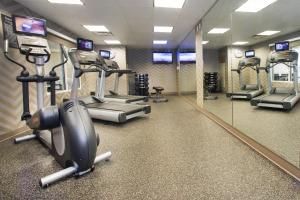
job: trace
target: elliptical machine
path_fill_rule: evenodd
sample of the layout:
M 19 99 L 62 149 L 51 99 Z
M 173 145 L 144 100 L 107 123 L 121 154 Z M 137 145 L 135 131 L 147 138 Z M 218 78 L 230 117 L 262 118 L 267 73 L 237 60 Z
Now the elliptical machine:
M 19 143 L 33 139 L 38 139 L 43 145 L 47 147 L 55 159 L 64 169 L 48 176 L 41 178 L 39 182 L 41 187 L 47 187 L 48 185 L 71 175 L 80 176 L 94 170 L 94 165 L 103 160 L 108 160 L 111 156 L 111 151 L 96 157 L 97 146 L 100 142 L 99 136 L 95 134 L 93 123 L 83 102 L 74 99 L 64 102 L 61 106 L 56 106 L 55 97 L 56 97 L 55 86 L 55 82 L 60 79 L 56 74 L 55 69 L 68 61 L 68 57 L 63 47 L 61 46 L 64 58 L 64 62 L 54 66 L 47 77 L 44 73 L 44 65 L 50 60 L 51 54 L 47 40 L 41 36 L 46 36 L 46 21 L 41 19 L 17 16 L 13 16 L 14 30 L 17 35 L 18 46 L 21 54 L 25 55 L 27 62 L 35 64 L 36 74 L 31 75 L 24 65 L 13 60 L 8 54 L 8 40 L 5 40 L 4 54 L 7 59 L 22 68 L 21 74 L 17 77 L 17 81 L 22 82 L 23 104 L 23 113 L 21 119 L 26 121 L 27 126 L 33 130 L 32 134 L 14 139 L 15 143 Z M 32 116 L 29 108 L 29 83 L 36 83 L 37 93 L 37 107 L 38 109 Z M 44 92 L 45 82 L 50 82 L 50 86 L 51 106 L 44 107 Z M 23 23 L 17 25 L 16 21 Z M 38 34 L 34 28 L 38 28 Z M 28 27 L 32 25 L 30 29 Z

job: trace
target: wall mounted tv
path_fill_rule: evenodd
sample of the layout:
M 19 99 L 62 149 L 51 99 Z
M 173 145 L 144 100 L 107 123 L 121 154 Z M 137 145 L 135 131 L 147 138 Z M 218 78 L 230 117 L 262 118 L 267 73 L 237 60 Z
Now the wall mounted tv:
M 182 63 L 195 63 L 196 61 L 196 53 L 194 52 L 180 52 L 178 56 L 179 62 Z
M 173 53 L 171 52 L 153 52 L 152 55 L 152 60 L 154 64 L 169 64 L 173 63 Z
M 77 48 L 78 50 L 87 51 L 93 51 L 94 46 L 93 45 L 93 41 L 91 40 L 81 38 L 77 38 Z
M 104 58 L 105 59 L 110 59 L 111 55 L 111 52 L 106 50 L 100 50 L 99 52 L 100 56 Z
M 253 50 L 247 50 L 249 51 L 245 51 L 245 56 L 246 58 L 250 58 L 255 57 L 255 51 Z
M 43 37 L 47 36 L 46 20 L 37 18 L 22 16 L 14 15 L 12 16 L 13 22 L 13 28 L 16 33 L 28 35 L 42 36 Z
M 275 50 L 276 52 L 285 51 L 289 50 L 289 42 L 285 41 L 287 42 L 279 42 L 275 44 Z

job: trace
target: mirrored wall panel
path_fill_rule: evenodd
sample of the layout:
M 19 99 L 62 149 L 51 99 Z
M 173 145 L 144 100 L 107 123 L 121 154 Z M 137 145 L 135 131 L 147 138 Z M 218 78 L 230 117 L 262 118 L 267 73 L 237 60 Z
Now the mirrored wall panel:
M 217 3 L 204 18 L 202 21 L 203 45 L 204 76 L 203 78 L 204 84 L 204 108 L 230 124 L 232 124 L 232 103 L 226 96 L 226 94 L 232 91 L 231 72 L 232 59 L 230 55 L 232 50 L 230 46 L 232 42 L 231 35 L 231 15 L 230 6 L 232 2 L 231 0 L 222 0 Z
M 192 30 L 181 44 L 179 49 L 178 50 L 177 54 L 178 70 L 178 83 L 180 94 L 187 98 L 192 102 L 196 102 L 196 92 L 197 88 L 196 81 L 196 62 L 195 41 L 195 30 Z
M 270 1 L 254 8 L 246 4 L 245 0 L 232 1 L 231 7 L 232 13 L 232 30 L 231 30 L 233 46 L 230 56 L 232 61 L 232 70 L 233 92 L 230 99 L 233 103 L 233 123 L 235 127 L 243 132 L 253 139 L 262 144 L 294 165 L 300 168 L 300 122 L 300 104 L 297 103 L 300 97 L 298 92 L 299 74 L 299 62 L 298 55 L 300 52 L 300 27 L 299 14 L 300 1 L 296 0 L 285 1 L 285 0 Z

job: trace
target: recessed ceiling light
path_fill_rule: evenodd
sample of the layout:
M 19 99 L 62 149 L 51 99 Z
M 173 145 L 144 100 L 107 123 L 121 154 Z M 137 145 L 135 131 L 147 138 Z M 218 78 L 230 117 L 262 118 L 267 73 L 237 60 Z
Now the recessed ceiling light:
M 47 0 L 51 3 L 64 4 L 73 4 L 82 5 L 84 4 L 80 1 L 82 0 Z
M 171 26 L 154 26 L 154 32 L 165 33 L 171 33 L 173 31 L 173 27 Z
M 265 31 L 261 33 L 260 33 L 256 35 L 264 36 L 268 36 L 276 34 L 280 32 L 281 31 L 276 31 L 268 30 L 266 31 Z
M 83 27 L 84 27 L 90 31 L 93 32 L 109 32 L 109 31 L 105 26 L 101 25 L 83 25 Z
M 104 40 L 105 43 L 110 44 L 120 44 L 122 43 L 118 40 Z
M 185 0 L 154 0 L 154 6 L 157 7 L 173 8 L 182 8 L 185 2 Z
M 215 28 L 211 29 L 208 33 L 209 34 L 223 34 L 230 30 L 229 28 Z
M 209 43 L 209 41 L 202 41 L 203 46 L 204 45 Z
M 244 45 L 250 43 L 246 41 L 236 41 L 238 42 L 234 42 L 233 45 Z
M 257 12 L 263 9 L 273 3 L 277 1 L 278 0 L 248 0 L 247 2 L 242 5 L 242 6 L 237 9 L 236 8 L 236 12 Z
M 164 45 L 162 44 L 167 44 L 167 40 L 155 40 L 154 39 L 153 44 L 159 44 Z

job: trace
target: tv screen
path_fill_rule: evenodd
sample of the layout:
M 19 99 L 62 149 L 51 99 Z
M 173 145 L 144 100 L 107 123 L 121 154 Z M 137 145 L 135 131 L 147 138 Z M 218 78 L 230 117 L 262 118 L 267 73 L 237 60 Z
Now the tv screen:
M 276 43 L 275 46 L 275 50 L 276 52 L 281 51 L 285 51 L 289 50 L 289 42 L 278 42 L 280 43 Z
M 161 63 L 159 64 L 168 64 L 173 63 L 173 53 L 169 52 L 153 52 L 153 63 L 157 64 Z
M 87 51 L 93 51 L 93 42 L 94 41 L 85 39 L 79 38 L 77 40 L 77 48 L 78 50 Z
M 196 61 L 196 53 L 194 52 L 181 52 L 183 53 L 179 53 L 179 61 L 182 63 L 195 63 Z
M 32 35 L 45 37 L 47 34 L 46 21 L 47 20 L 30 17 L 23 16 L 13 15 L 13 28 L 15 33 L 23 34 L 28 35 Z
M 245 57 L 248 58 L 255 57 L 255 51 L 253 50 L 248 50 L 250 51 L 245 51 Z
M 102 58 L 106 59 L 110 59 L 111 53 L 110 51 L 104 50 L 100 50 L 100 52 L 99 53 Z

